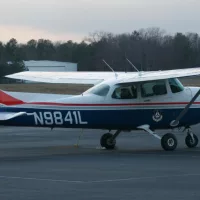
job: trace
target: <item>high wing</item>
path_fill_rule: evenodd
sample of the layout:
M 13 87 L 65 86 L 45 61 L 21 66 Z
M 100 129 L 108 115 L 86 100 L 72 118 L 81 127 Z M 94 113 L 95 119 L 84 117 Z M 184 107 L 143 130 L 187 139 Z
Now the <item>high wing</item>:
M 4 121 L 12 119 L 19 116 L 25 115 L 28 113 L 24 112 L 15 112 L 17 113 L 11 112 L 1 112 L 0 115 L 0 121 Z
M 17 79 L 32 81 L 40 82 L 53 83 L 64 83 L 83 84 L 96 84 L 109 79 L 115 78 L 115 73 L 111 72 L 36 72 L 24 71 L 26 72 L 14 73 L 16 74 L 7 75 L 6 77 L 10 78 Z M 125 72 L 120 72 L 117 74 L 125 74 Z M 134 71 L 133 74 L 135 73 Z
M 155 80 L 159 80 L 173 78 L 187 77 L 191 76 L 195 76 L 200 75 L 200 67 L 196 67 L 198 68 L 190 68 L 182 69 L 170 70 L 156 71 L 142 72 L 135 74 L 127 75 L 127 76 L 122 78 L 119 82 L 120 83 L 138 82 L 141 82 Z
M 154 71 L 136 72 L 116 72 L 117 76 L 112 72 L 31 72 L 29 71 L 17 73 L 9 75 L 5 77 L 16 79 L 17 79 L 40 82 L 55 83 L 64 83 L 85 84 L 96 84 L 106 80 L 118 78 L 119 83 L 137 82 L 141 82 L 153 80 L 157 80 L 182 77 L 193 76 L 200 75 L 200 67 L 196 68 L 179 69 L 173 70 Z

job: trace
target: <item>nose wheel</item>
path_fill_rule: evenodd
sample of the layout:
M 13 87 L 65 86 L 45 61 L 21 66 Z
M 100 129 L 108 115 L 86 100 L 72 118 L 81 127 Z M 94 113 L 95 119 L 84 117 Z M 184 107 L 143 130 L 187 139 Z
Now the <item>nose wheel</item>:
M 194 134 L 190 132 L 189 132 L 185 139 L 185 144 L 186 144 L 188 148 L 193 148 L 197 146 L 198 144 L 198 137 Z

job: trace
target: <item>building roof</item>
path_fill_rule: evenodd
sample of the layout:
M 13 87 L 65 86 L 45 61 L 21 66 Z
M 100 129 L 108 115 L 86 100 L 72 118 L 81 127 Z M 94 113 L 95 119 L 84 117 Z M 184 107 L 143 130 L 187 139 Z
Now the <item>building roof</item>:
M 72 64 L 77 65 L 77 63 L 65 62 L 56 61 L 40 60 L 38 61 L 32 60 L 28 61 L 23 61 L 26 67 L 42 67 L 40 66 L 45 67 L 66 67 L 69 63 L 70 65 Z

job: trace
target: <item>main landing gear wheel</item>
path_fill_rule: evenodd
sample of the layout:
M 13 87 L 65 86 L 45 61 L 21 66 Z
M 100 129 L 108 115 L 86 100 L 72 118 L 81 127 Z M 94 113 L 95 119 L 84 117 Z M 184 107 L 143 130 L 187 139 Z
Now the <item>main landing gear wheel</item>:
M 185 144 L 186 144 L 188 148 L 193 148 L 197 146 L 198 142 L 198 137 L 194 134 L 190 135 L 191 134 L 188 134 L 185 139 Z M 193 137 L 191 136 L 193 135 Z
M 161 145 L 164 150 L 168 151 L 172 151 L 176 149 L 177 145 L 177 141 L 176 137 L 172 134 L 170 133 L 168 133 L 164 135 L 161 139 Z
M 116 144 L 116 140 L 114 138 L 113 140 L 113 135 L 111 133 L 107 133 L 105 134 L 101 137 L 100 142 L 101 146 L 106 148 L 107 149 L 114 149 Z

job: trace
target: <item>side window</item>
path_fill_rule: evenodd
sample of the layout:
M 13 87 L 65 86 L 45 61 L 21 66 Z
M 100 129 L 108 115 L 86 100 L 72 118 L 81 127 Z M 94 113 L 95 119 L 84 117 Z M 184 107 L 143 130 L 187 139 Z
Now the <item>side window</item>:
M 161 95 L 167 94 L 167 92 L 166 85 L 164 80 L 160 80 L 156 81 L 152 81 L 141 83 L 141 93 L 142 97 L 148 97 L 152 96 Z
M 179 80 L 175 78 L 171 78 L 170 80 L 169 78 L 169 83 L 172 93 L 177 93 L 183 91 L 184 89 L 183 85 L 181 84 Z
M 119 99 L 136 99 L 137 97 L 137 87 L 134 85 L 131 85 L 127 86 L 120 86 L 115 89 L 112 95 L 112 98 Z
M 98 86 L 91 89 L 90 92 L 90 93 L 100 96 L 106 96 L 108 93 L 110 89 L 110 86 L 106 84 L 102 84 Z

